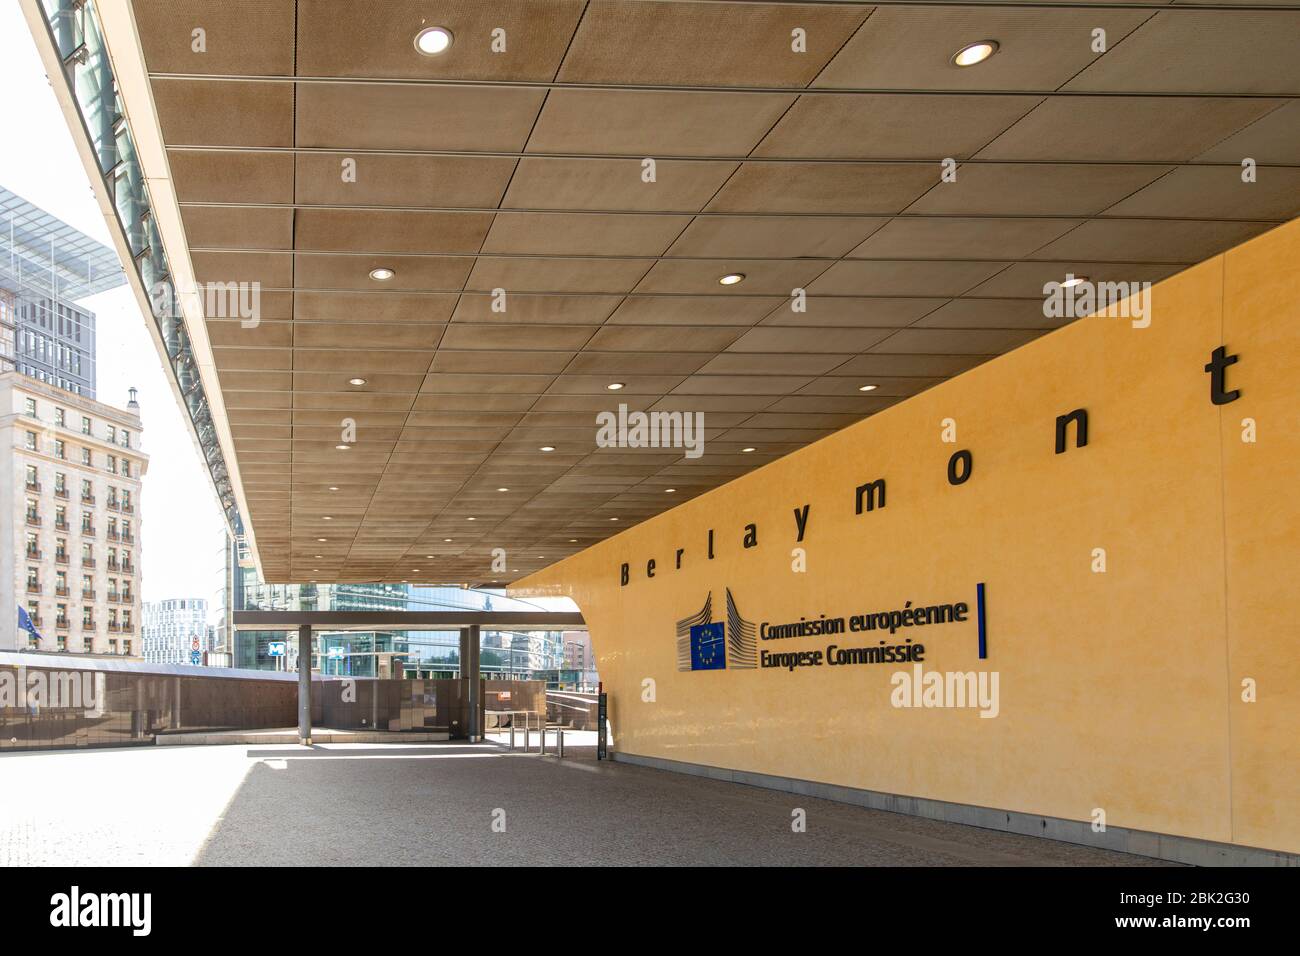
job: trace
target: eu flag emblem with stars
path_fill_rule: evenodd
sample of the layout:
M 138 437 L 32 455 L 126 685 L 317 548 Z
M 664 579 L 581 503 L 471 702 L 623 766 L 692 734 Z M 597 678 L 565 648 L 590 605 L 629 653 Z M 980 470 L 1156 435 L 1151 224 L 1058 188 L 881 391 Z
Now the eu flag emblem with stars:
M 725 639 L 725 624 L 721 622 L 691 626 L 690 632 L 691 670 L 726 669 Z

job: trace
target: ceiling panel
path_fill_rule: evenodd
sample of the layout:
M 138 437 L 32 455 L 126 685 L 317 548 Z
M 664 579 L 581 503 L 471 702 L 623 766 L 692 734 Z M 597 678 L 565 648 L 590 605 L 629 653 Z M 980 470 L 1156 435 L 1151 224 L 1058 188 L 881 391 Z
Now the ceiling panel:
M 802 87 L 807 85 L 871 12 L 869 5 L 838 5 L 656 2 L 652 0 L 610 0 L 591 4 L 578 29 L 558 77 L 563 82 L 724 86 Z M 791 33 L 793 28 L 804 28 L 810 40 L 806 53 L 792 52 Z
M 208 317 L 208 347 L 224 402 L 228 440 L 267 580 L 506 582 L 1050 332 L 1065 321 L 1043 315 L 1043 286 L 1070 273 L 1099 281 L 1157 281 L 1300 212 L 1300 142 L 1294 12 L 1117 3 L 754 3 L 671 0 L 392 0 L 381 5 L 312 0 L 176 1 L 134 6 L 153 102 L 126 102 L 130 122 L 159 124 L 172 177 L 185 235 L 164 235 L 169 255 L 188 255 L 201 282 L 261 282 L 260 324 Z M 705 450 L 597 448 L 595 416 L 618 408 L 704 414 Z M 953 66 L 952 53 L 974 39 L 996 39 L 997 53 L 975 68 Z M 431 24 L 450 30 L 453 46 L 433 58 L 416 52 L 414 34 Z M 507 573 L 491 572 L 492 547 L 511 555 Z M 209 49 L 192 49 L 192 30 L 201 20 Z M 1255 160 L 1255 182 L 1242 182 L 1242 160 Z M 1106 30 L 1107 53 L 1092 48 L 1096 28 Z M 344 419 L 357 423 L 356 441 L 342 441 Z
M 935 95 L 853 94 L 804 94 L 754 150 L 754 156 L 793 158 L 904 159 L 920 156 L 968 158 L 1043 101 L 1041 97 L 1006 95 Z M 908 121 L 920 111 L 930 120 L 923 124 Z
M 1089 41 L 1093 29 L 1105 29 L 1110 44 L 1116 44 L 1152 14 L 1147 10 L 994 8 L 930 5 L 919 7 L 887 6 L 875 10 L 864 25 L 818 76 L 815 87 L 975 90 L 1054 90 L 1100 57 Z M 969 42 L 995 37 L 1006 55 L 995 56 L 978 70 L 958 68 L 952 61 L 953 54 Z

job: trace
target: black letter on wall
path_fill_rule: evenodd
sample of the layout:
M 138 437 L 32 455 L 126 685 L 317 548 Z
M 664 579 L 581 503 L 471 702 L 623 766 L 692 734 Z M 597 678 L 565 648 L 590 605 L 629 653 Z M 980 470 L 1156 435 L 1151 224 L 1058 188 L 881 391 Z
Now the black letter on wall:
M 856 514 L 863 514 L 864 494 L 866 498 L 866 511 L 874 511 L 878 504 L 882 509 L 886 502 L 886 484 L 885 479 L 881 478 L 861 485 L 856 488 Z
M 1056 417 L 1055 446 L 1055 454 L 1063 454 L 1066 449 L 1066 440 L 1069 422 L 1074 421 L 1076 426 L 1075 447 L 1085 447 L 1088 443 L 1088 417 L 1086 409 L 1077 409 L 1069 413 Z
M 1219 346 L 1212 354 L 1212 359 L 1203 369 L 1211 375 L 1210 393 L 1212 403 L 1216 405 L 1224 405 L 1236 400 L 1240 397 L 1240 390 L 1226 391 L 1226 367 L 1239 361 L 1239 355 L 1227 355 L 1225 346 Z
M 948 479 L 950 484 L 957 485 L 964 483 L 969 479 L 973 468 L 973 456 L 969 450 L 961 450 L 952 455 L 948 463 Z M 958 472 L 958 466 L 960 462 L 962 466 L 960 476 Z
M 806 504 L 800 509 L 794 509 L 794 513 L 797 529 L 797 541 L 802 542 L 805 534 L 810 505 Z
M 623 563 L 621 567 L 621 586 L 626 586 L 629 582 L 629 567 L 628 563 Z

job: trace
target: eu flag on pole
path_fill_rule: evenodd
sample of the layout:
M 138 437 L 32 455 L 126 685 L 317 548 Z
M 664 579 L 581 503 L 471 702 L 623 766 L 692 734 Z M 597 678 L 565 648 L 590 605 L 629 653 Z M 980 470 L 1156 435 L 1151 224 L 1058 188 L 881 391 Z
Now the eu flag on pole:
M 18 625 L 19 629 L 27 631 L 29 635 L 40 640 L 42 636 L 37 630 L 28 613 L 23 607 L 18 606 Z
M 725 622 L 717 622 L 692 626 L 690 632 L 691 670 L 726 669 L 725 638 Z

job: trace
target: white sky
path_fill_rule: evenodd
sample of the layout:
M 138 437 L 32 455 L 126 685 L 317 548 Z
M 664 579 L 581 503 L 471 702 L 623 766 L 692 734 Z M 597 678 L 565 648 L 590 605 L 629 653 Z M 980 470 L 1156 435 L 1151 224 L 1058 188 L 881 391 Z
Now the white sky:
M 147 321 L 127 286 L 82 302 L 97 316 L 97 400 L 120 407 L 125 406 L 129 386 L 138 388 L 143 422 L 143 448 L 152 458 L 144 482 L 140 516 L 140 592 L 144 601 L 197 597 L 211 601 L 220 585 L 224 522 L 209 477 L 167 379 L 168 374 L 147 331 Z M 92 237 L 111 246 L 109 232 L 22 13 L 16 3 L 0 1 L 0 98 L 4 105 L 0 141 L 0 184 Z

